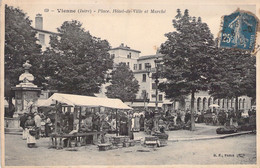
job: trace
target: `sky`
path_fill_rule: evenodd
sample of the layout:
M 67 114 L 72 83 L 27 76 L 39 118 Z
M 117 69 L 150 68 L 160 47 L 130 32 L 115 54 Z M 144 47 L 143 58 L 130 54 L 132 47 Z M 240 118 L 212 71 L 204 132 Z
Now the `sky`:
M 150 0 L 146 1 L 136 0 L 129 1 L 123 0 L 109 0 L 101 1 L 97 0 L 77 1 L 65 0 L 61 1 L 57 0 L 54 2 L 46 0 L 42 1 L 21 0 L 19 1 L 9 0 L 6 4 L 22 9 L 32 21 L 32 25 L 35 25 L 34 21 L 36 14 L 40 13 L 43 17 L 43 29 L 50 31 L 57 32 L 57 28 L 61 26 L 64 21 L 77 20 L 83 24 L 83 27 L 93 35 L 107 40 L 113 48 L 119 46 L 122 42 L 133 49 L 141 51 L 140 56 L 150 55 L 155 54 L 157 49 L 162 43 L 166 41 L 164 34 L 175 30 L 172 25 L 172 20 L 176 15 L 176 11 L 179 7 L 183 13 L 184 9 L 189 9 L 190 16 L 201 17 L 203 22 L 207 23 L 215 39 L 220 31 L 221 17 L 224 15 L 229 15 L 237 9 L 239 8 L 256 14 L 256 6 L 252 3 L 238 5 L 238 1 L 231 1 L 228 3 L 222 0 L 212 3 L 203 0 L 199 1 L 185 1 L 181 2 L 177 1 L 158 1 Z M 114 9 L 124 10 L 133 9 L 141 10 L 141 13 L 113 13 Z M 75 13 L 67 13 L 57 12 L 62 9 L 65 10 L 75 10 Z M 78 13 L 78 10 L 91 10 L 91 13 Z M 152 9 L 163 12 L 161 13 L 151 13 Z M 110 13 L 105 13 L 106 9 L 110 11 Z M 144 12 L 148 9 L 148 13 Z

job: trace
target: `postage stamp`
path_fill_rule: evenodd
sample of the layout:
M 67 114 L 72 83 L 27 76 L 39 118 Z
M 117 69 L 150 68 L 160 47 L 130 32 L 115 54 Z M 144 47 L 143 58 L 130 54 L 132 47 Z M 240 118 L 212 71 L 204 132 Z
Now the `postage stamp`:
M 238 9 L 238 10 L 233 13 L 229 15 L 225 15 L 223 18 L 222 31 L 221 29 L 220 40 L 220 47 L 236 48 L 248 50 L 253 51 L 255 47 L 256 35 L 258 25 L 258 21 L 256 17 L 252 14 Z

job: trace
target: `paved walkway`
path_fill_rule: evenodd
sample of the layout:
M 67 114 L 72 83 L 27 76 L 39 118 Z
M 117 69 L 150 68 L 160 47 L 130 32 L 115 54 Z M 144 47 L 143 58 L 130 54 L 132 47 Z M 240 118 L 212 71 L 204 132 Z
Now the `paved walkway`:
M 216 129 L 221 126 L 215 126 L 207 125 L 203 123 L 201 124 L 197 124 L 196 122 L 195 127 L 195 131 L 184 130 L 180 130 L 168 131 L 166 132 L 169 136 L 168 140 L 171 141 L 186 141 L 197 140 L 212 139 L 225 138 L 227 137 L 239 135 L 251 133 L 253 131 L 244 131 L 236 133 L 230 134 L 218 134 L 216 133 Z M 149 136 L 144 133 L 146 132 L 135 132 L 134 135 L 134 139 L 137 140 L 144 140 L 144 137 Z

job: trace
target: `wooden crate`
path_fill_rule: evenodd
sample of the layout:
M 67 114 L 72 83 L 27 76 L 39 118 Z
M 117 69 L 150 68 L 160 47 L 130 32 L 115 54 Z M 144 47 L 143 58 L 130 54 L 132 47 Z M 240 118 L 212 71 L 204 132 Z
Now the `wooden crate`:
M 159 139 L 159 147 L 162 147 L 167 145 L 167 140 L 163 139 Z
M 99 151 L 106 151 L 111 149 L 112 148 L 111 144 L 99 144 L 98 147 L 99 147 Z

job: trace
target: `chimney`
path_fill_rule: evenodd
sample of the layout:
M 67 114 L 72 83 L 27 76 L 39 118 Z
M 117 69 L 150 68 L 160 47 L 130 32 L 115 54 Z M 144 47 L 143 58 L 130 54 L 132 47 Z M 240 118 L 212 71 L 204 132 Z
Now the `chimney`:
M 35 18 L 35 28 L 38 29 L 42 30 L 43 28 L 43 18 L 41 14 L 37 14 Z

